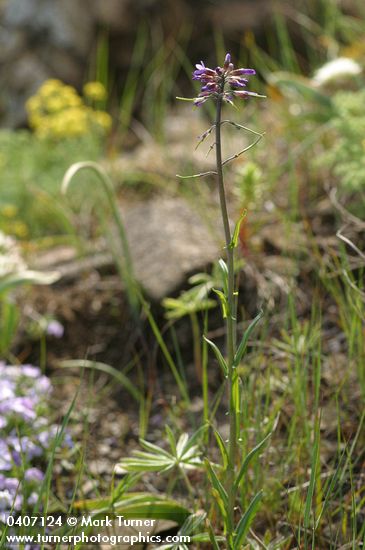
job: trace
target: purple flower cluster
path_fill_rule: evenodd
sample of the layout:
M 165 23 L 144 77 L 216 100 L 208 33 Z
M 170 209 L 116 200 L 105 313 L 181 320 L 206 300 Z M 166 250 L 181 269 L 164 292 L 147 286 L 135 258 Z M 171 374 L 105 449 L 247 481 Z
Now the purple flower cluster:
M 206 102 L 210 98 L 216 98 L 221 97 L 226 102 L 233 104 L 234 97 L 247 98 L 251 96 L 258 97 L 263 97 L 256 93 L 242 89 L 246 87 L 248 80 L 245 76 L 257 74 L 254 69 L 239 68 L 235 69 L 233 63 L 231 63 L 231 55 L 227 52 L 223 67 L 218 66 L 215 70 L 206 67 L 203 61 L 196 65 L 196 69 L 193 73 L 192 78 L 201 82 L 203 86 L 198 97 L 194 99 L 194 105 L 199 106 Z
M 52 445 L 58 429 L 58 425 L 50 425 L 46 417 L 48 412 L 47 399 L 51 390 L 51 384 L 49 379 L 41 373 L 40 369 L 31 365 L 13 366 L 0 362 L 0 427 L 2 436 L 0 440 L 0 523 L 5 522 L 13 507 L 14 514 L 37 504 L 39 485 L 43 480 L 44 476 L 42 471 L 34 465 L 33 461 L 39 462 L 45 459 L 48 451 Z

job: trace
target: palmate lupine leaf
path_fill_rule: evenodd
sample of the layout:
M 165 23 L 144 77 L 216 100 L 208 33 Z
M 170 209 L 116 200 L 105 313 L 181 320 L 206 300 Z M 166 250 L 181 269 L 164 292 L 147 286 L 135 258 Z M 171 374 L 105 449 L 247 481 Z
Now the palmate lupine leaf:
M 133 451 L 133 456 L 124 458 L 117 465 L 115 470 L 119 473 L 144 472 L 151 471 L 163 473 L 176 468 L 184 470 L 192 470 L 204 466 L 200 457 L 201 453 L 197 443 L 202 434 L 207 428 L 207 426 L 203 426 L 190 437 L 185 433 L 181 435 L 177 442 L 170 428 L 166 427 L 167 436 L 170 446 L 169 451 L 159 446 L 142 439 L 140 443 L 144 450 L 137 450 Z

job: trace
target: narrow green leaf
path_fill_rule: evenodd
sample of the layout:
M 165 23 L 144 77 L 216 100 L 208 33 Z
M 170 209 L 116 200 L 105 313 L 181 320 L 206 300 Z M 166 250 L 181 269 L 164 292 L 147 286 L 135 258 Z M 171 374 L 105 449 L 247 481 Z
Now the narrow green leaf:
M 239 414 L 241 406 L 241 391 L 240 393 L 241 385 L 241 380 L 239 376 L 237 375 L 237 371 L 235 368 L 233 372 L 232 383 L 232 396 L 234 407 L 236 414 Z
M 222 314 L 224 319 L 228 317 L 229 312 L 229 308 L 227 299 L 225 294 L 221 291 L 217 289 L 213 288 L 213 292 L 219 296 L 217 297 L 219 297 L 222 309 Z
M 314 442 L 312 454 L 311 468 L 311 472 L 307 495 L 306 500 L 304 514 L 304 528 L 305 530 L 309 529 L 310 525 L 310 519 L 311 513 L 314 494 L 315 486 L 319 464 L 319 454 L 320 432 L 320 423 L 321 421 L 320 416 L 316 419 L 314 434 Z
M 204 339 L 209 345 L 212 349 L 223 371 L 225 378 L 228 374 L 228 367 L 226 362 L 222 354 L 216 344 L 210 340 L 203 336 Z
M 193 434 L 188 440 L 185 445 L 183 450 L 184 454 L 194 446 L 195 446 L 200 443 L 201 436 L 202 436 L 205 431 L 209 428 L 209 424 L 204 424 L 193 433 Z
M 249 338 L 254 329 L 263 316 L 263 310 L 261 310 L 257 316 L 253 320 L 248 327 L 244 333 L 241 341 L 235 355 L 234 360 L 234 365 L 237 366 L 239 365 L 244 355 L 247 348 Z
M 237 476 L 235 482 L 235 488 L 237 491 L 239 487 L 243 477 L 245 474 L 250 463 L 255 456 L 259 453 L 273 433 L 271 432 L 267 435 L 266 435 L 264 439 L 249 452 L 245 458 L 243 463 Z
M 131 395 L 136 401 L 140 403 L 143 398 L 140 392 L 136 388 L 134 384 L 129 380 L 129 378 L 120 371 L 109 365 L 100 362 L 96 362 L 87 360 L 66 360 L 59 363 L 60 367 L 65 368 L 84 368 L 95 369 L 108 374 L 116 379 Z
M 181 395 L 186 402 L 186 403 L 190 403 L 187 387 L 179 372 L 179 371 L 168 349 L 161 332 L 158 327 L 154 317 L 151 312 L 149 304 L 146 301 L 140 292 L 139 296 L 144 312 L 149 322 L 155 337 L 166 360 L 169 366 L 177 384 L 179 388 Z
M 251 524 L 255 516 L 260 502 L 262 497 L 262 491 L 259 491 L 251 501 L 247 510 L 243 516 L 238 524 L 236 531 L 236 535 L 234 541 L 234 550 L 241 550 L 244 541 L 246 537 Z
M 235 227 L 231 241 L 228 247 L 228 248 L 233 249 L 237 247 L 240 229 L 242 223 L 247 214 L 247 210 L 245 209 L 244 209 L 240 217 L 235 226 Z
M 205 464 L 210 482 L 214 489 L 216 490 L 220 497 L 222 501 L 225 510 L 229 509 L 228 508 L 228 497 L 227 493 L 222 484 L 219 480 L 210 463 L 206 458 L 205 463 Z
M 196 98 L 187 98 L 176 96 L 177 101 L 178 100 L 191 102 L 195 101 Z
M 174 435 L 171 429 L 167 424 L 165 427 L 166 433 L 168 438 L 172 453 L 175 457 L 177 455 L 176 442 Z
M 222 259 L 220 259 L 218 263 L 220 269 L 222 274 L 223 284 L 223 288 L 225 295 L 228 295 L 228 268 L 226 262 Z
M 213 550 L 220 550 L 217 539 L 215 535 L 212 527 L 210 521 L 208 524 L 208 529 L 209 537 L 212 547 Z
M 140 439 L 140 445 L 144 448 L 152 453 L 161 454 L 165 456 L 166 458 L 170 458 L 171 460 L 171 454 L 167 451 L 160 447 L 154 444 L 143 439 Z
M 223 469 L 226 470 L 229 462 L 229 456 L 228 451 L 224 442 L 221 436 L 217 430 L 213 427 L 213 432 L 215 436 L 217 443 L 221 453 L 223 465 Z
M 185 449 L 184 449 L 188 442 L 189 438 L 187 433 L 182 433 L 184 434 L 181 434 L 176 445 L 176 456 L 182 459 L 185 453 Z M 194 447 L 191 448 L 194 449 Z
M 206 517 L 206 512 L 198 512 L 193 514 L 192 514 L 186 519 L 184 523 L 179 530 L 179 535 L 189 535 L 194 533 L 198 534 L 197 532 L 200 528 L 204 522 Z

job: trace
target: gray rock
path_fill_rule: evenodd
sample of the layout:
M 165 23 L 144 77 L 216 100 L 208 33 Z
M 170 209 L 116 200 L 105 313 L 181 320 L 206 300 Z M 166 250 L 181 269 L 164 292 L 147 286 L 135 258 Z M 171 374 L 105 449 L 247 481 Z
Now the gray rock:
M 90 10 L 90 3 L 85 0 L 8 0 L 5 6 L 3 17 L 3 26 L 8 27 L 21 28 L 28 31 L 31 35 L 37 33 L 42 40 L 60 47 L 67 48 L 75 51 L 79 54 L 87 54 L 93 29 L 92 24 L 94 19 L 93 14 Z
M 184 200 L 175 198 L 158 198 L 128 209 L 124 213 L 124 217 L 128 239 L 134 263 L 134 270 L 137 279 L 150 297 L 158 301 L 175 291 L 185 282 L 188 275 L 192 273 L 203 269 L 220 257 L 220 248 L 197 215 L 191 209 Z

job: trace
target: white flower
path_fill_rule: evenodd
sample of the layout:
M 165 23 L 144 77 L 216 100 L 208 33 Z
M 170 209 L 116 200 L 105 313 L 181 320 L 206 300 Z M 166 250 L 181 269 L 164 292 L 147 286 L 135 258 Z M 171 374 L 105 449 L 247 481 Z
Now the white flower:
M 20 250 L 17 244 L 16 240 L 0 231 L 0 277 L 5 277 L 5 276 L 13 273 L 17 273 L 25 269 L 26 266 L 21 256 Z
M 362 71 L 361 66 L 351 58 L 340 57 L 327 63 L 317 70 L 313 78 L 313 83 L 317 86 L 322 86 L 338 80 L 342 81 L 348 77 L 358 76 Z

